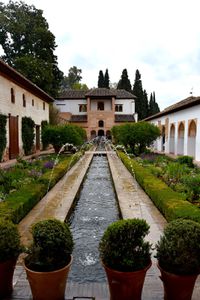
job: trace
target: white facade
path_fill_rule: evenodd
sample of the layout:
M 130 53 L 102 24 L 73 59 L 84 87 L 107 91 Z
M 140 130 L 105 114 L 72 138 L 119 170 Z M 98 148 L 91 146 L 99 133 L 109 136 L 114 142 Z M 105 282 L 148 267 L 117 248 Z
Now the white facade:
M 124 90 L 119 90 L 103 88 L 95 88 L 88 91 L 66 90 L 60 97 L 55 100 L 55 104 L 60 110 L 60 116 L 64 121 L 74 123 L 82 127 L 86 130 L 88 140 L 89 140 L 97 136 L 106 136 L 111 138 L 111 128 L 116 125 L 120 125 L 127 122 L 134 122 L 137 120 L 135 112 L 135 99 L 136 97 L 132 94 Z
M 53 99 L 40 89 L 34 85 L 24 77 L 0 60 L 0 114 L 6 115 L 7 117 L 6 134 L 7 132 L 7 143 L 3 160 L 17 157 L 19 155 L 23 154 L 23 145 L 22 140 L 21 133 L 22 117 L 30 117 L 34 121 L 35 125 L 35 150 L 39 150 L 40 144 L 41 122 L 45 121 L 49 122 L 49 102 L 53 102 Z M 14 142 L 14 151 L 12 154 L 12 146 Z M 14 119 L 14 123 L 12 122 Z
M 147 118 L 147 122 L 148 121 L 160 127 L 161 132 L 161 136 L 154 144 L 154 149 L 162 152 L 175 154 L 176 155 L 188 155 L 193 157 L 196 161 L 200 161 L 200 104 L 198 101 L 195 106 L 194 102 L 193 105 L 189 107 L 185 108 L 179 108 L 179 110 L 166 113 L 164 111 L 158 114 L 153 117 Z
M 67 99 L 69 100 L 63 99 L 65 100 L 55 100 L 55 106 L 57 106 L 62 113 L 65 112 L 69 112 L 74 115 L 75 115 L 82 114 L 80 115 L 87 113 L 85 112 L 80 112 L 79 110 L 79 106 L 82 104 L 87 104 L 87 100 L 85 99 Z
M 80 112 L 78 107 L 82 104 L 87 104 L 87 100 L 85 99 L 61 99 L 63 100 L 56 99 L 54 104 L 58 107 L 61 113 L 65 112 L 69 112 L 73 115 L 79 115 L 86 114 L 86 112 Z M 123 105 L 121 106 L 123 107 L 122 111 L 115 111 L 116 114 L 134 114 L 135 112 L 135 101 L 132 99 L 115 99 L 115 104 Z M 109 100 L 104 100 L 105 105 L 104 108 L 105 111 L 111 111 L 112 109 L 112 102 Z M 91 103 L 91 110 L 93 111 L 97 110 L 97 105 L 99 101 L 94 99 Z

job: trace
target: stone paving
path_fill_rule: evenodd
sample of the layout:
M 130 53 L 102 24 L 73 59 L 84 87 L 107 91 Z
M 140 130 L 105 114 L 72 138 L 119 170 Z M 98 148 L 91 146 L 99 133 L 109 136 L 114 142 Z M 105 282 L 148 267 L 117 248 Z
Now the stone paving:
M 149 198 L 139 186 L 120 160 L 114 152 L 108 150 L 107 155 L 120 208 L 123 218 L 144 218 L 149 223 L 151 228 L 148 238 L 154 245 L 161 235 L 166 222 Z M 30 241 L 29 231 L 28 229 L 32 223 L 41 219 L 54 216 L 63 220 L 68 213 L 89 165 L 92 158 L 93 152 L 88 152 L 81 161 L 78 162 L 64 177 L 40 202 L 19 225 L 19 227 L 22 237 L 22 241 L 26 243 Z M 65 297 L 66 300 L 77 299 L 74 297 L 90 297 L 88 299 L 103 300 L 109 300 L 109 293 L 107 283 L 89 283 L 81 284 L 72 282 L 68 282 Z M 161 280 L 159 278 L 159 272 L 156 265 L 156 261 L 152 254 L 153 263 L 147 274 L 144 285 L 142 300 L 159 300 L 163 299 L 163 288 Z M 32 299 L 30 290 L 23 267 L 21 265 L 21 260 L 19 260 L 15 273 L 14 280 L 14 291 L 11 299 L 19 300 Z M 192 300 L 200 299 L 200 278 L 198 278 L 193 295 Z M 57 199 L 54 204 L 55 197 Z

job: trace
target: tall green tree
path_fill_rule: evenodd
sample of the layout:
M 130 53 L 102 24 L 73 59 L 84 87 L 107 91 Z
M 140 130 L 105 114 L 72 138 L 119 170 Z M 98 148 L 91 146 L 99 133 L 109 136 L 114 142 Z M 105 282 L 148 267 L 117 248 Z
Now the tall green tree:
M 104 75 L 102 70 L 99 71 L 98 82 L 98 88 L 103 88 L 104 86 Z
M 52 96 L 56 96 L 59 89 L 63 74 L 58 68 L 57 57 L 53 54 L 56 48 L 55 37 L 50 30 L 47 22 L 43 15 L 43 11 L 35 8 L 33 5 L 29 6 L 23 2 L 11 1 L 7 4 L 0 3 L 0 45 L 2 46 L 4 53 L 1 58 L 11 66 L 16 69 L 30 80 Z
M 133 94 L 137 97 L 135 101 L 135 110 L 138 114 L 138 120 L 142 120 L 147 117 L 148 113 L 146 103 L 146 92 L 144 93 L 142 85 L 141 75 L 138 69 L 137 68 L 135 75 L 135 79 L 133 87 Z
M 160 109 L 156 101 L 155 96 L 155 92 L 151 93 L 149 102 L 148 115 L 149 116 L 153 115 L 161 111 L 160 110 Z
M 109 89 L 110 87 L 109 88 L 110 83 L 108 69 L 106 69 L 104 77 L 104 87 Z
M 127 69 L 124 69 L 122 72 L 121 78 L 118 83 L 117 88 L 118 89 L 125 89 L 127 91 L 131 92 L 131 83 L 128 77 Z

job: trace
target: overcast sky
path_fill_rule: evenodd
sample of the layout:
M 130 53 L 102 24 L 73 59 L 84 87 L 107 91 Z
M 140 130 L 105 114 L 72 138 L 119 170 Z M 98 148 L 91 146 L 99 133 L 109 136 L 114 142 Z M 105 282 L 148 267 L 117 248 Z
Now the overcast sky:
M 138 68 L 142 76 L 143 88 L 147 90 L 148 95 L 155 90 L 157 103 L 162 109 L 189 96 L 192 88 L 194 96 L 200 96 L 200 0 L 194 0 L 70 0 L 59 0 L 55 1 L 45 0 L 24 0 L 28 4 L 34 4 L 36 8 L 42 9 L 51 31 L 56 37 L 57 48 L 55 53 L 58 57 L 59 68 L 67 75 L 70 67 L 76 66 L 82 70 L 82 83 L 86 83 L 89 88 L 97 86 L 99 70 L 104 71 L 108 68 L 111 83 L 119 81 L 123 68 L 127 69 L 130 81 L 134 84 L 135 72 Z

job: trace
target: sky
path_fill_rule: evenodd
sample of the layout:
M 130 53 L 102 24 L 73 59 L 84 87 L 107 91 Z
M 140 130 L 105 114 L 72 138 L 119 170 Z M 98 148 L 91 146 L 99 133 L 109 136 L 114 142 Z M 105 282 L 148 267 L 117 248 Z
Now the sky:
M 134 82 L 136 69 L 140 70 L 143 87 L 149 95 L 155 90 L 156 100 L 161 110 L 172 104 L 191 96 L 200 96 L 200 24 L 199 20 L 200 0 L 73 0 L 59 0 L 55 1 L 45 0 L 23 0 L 29 5 L 33 4 L 38 9 L 42 9 L 50 30 L 55 35 L 57 47 L 55 53 L 58 58 L 58 65 L 60 69 L 67 76 L 70 67 L 75 66 L 82 70 L 82 79 L 81 83 L 85 83 L 90 88 L 97 86 L 99 70 L 108 70 L 111 83 L 117 83 L 120 79 L 123 69 L 127 69 L 132 86 Z M 8 4 L 8 0 L 1 1 Z

